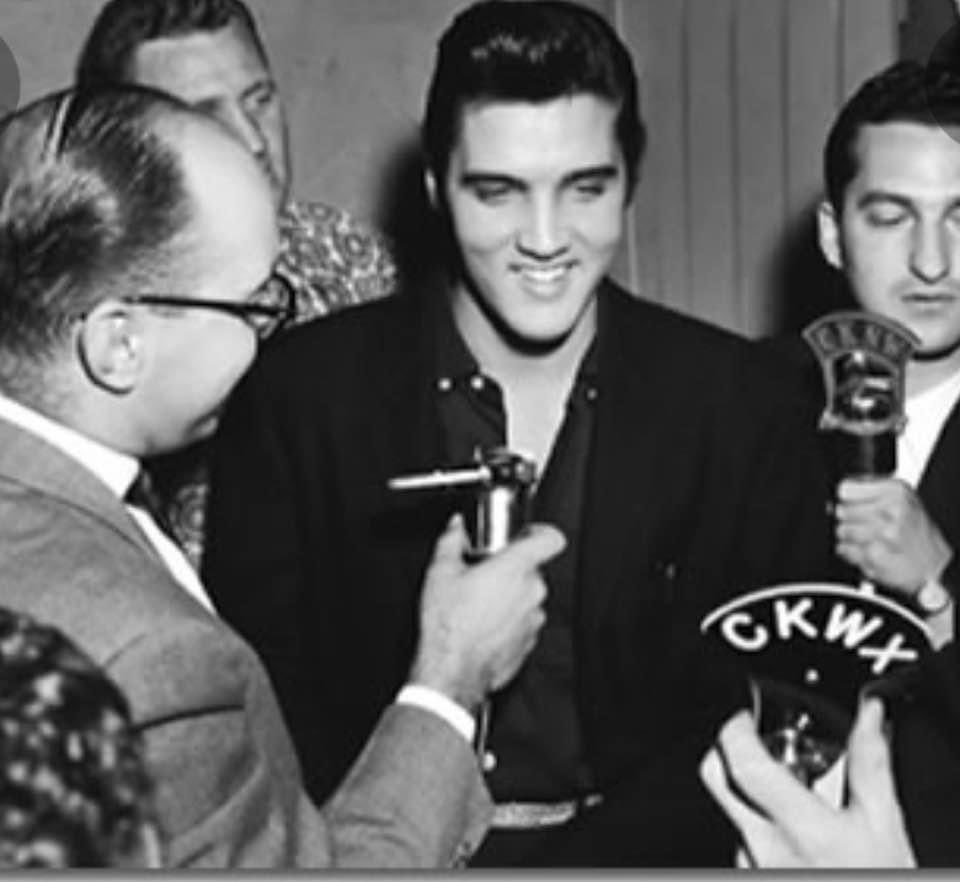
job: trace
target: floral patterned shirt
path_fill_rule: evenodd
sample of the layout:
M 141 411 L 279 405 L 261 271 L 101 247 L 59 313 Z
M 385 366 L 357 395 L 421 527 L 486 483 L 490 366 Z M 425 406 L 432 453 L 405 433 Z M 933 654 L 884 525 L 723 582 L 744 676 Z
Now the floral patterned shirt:
M 342 210 L 317 202 L 291 201 L 280 214 L 279 225 L 281 239 L 277 269 L 294 287 L 297 304 L 296 323 L 304 322 L 345 307 L 393 293 L 397 286 L 397 270 L 387 238 Z M 175 538 L 192 564 L 198 569 L 202 555 L 206 506 L 209 484 L 206 444 L 202 443 L 182 452 L 169 455 L 151 465 L 150 471 L 165 503 L 167 516 Z
M 297 321 L 304 321 L 346 306 L 381 297 L 393 293 L 397 284 L 397 270 L 387 239 L 339 208 L 319 203 L 293 200 L 282 211 L 279 220 L 281 242 L 277 268 L 294 286 L 297 296 Z

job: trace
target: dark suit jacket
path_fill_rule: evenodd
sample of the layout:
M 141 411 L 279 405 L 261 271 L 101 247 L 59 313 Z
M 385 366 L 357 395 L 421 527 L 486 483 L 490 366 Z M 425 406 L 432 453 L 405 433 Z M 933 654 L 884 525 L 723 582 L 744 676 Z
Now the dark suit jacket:
M 960 816 L 960 658 L 955 640 L 923 664 L 916 680 L 916 690 L 892 708 L 896 777 L 910 836 L 921 867 L 960 867 L 960 837 L 956 834 Z M 954 555 L 942 579 L 956 597 L 960 596 L 960 407 L 958 403 L 950 414 L 921 477 L 918 493 L 928 513 L 953 549 Z
M 890 709 L 897 785 L 913 847 L 921 867 L 960 867 L 960 838 L 957 833 L 960 816 L 960 658 L 955 640 L 926 660 L 912 678 L 910 690 L 891 703 Z M 943 578 L 956 597 L 960 591 L 960 404 L 950 414 L 921 477 L 918 493 L 927 511 L 955 552 Z M 956 633 L 960 634 L 960 623 L 956 623 Z
M 697 627 L 702 615 L 735 592 L 778 581 L 822 577 L 829 546 L 825 488 L 806 430 L 802 429 L 779 377 L 749 343 L 726 333 L 634 298 L 611 284 L 603 288 L 599 345 L 600 393 L 587 483 L 576 634 L 578 673 L 577 703 L 590 762 L 603 789 L 610 791 L 650 775 L 649 805 L 678 781 L 662 774 L 664 756 L 681 750 L 685 786 L 696 791 L 696 763 L 726 709 Z M 221 611 L 259 649 L 275 680 L 315 794 L 327 794 L 341 776 L 409 667 L 416 631 L 417 600 L 424 568 L 454 501 L 443 495 L 391 495 L 386 486 L 388 477 L 441 465 L 441 441 L 434 384 L 433 313 L 445 292 L 434 290 L 350 310 L 290 331 L 262 356 L 231 402 L 215 446 L 204 575 Z M 313 718 L 318 710 L 337 713 L 344 726 L 324 734 Z M 680 863 L 695 863 L 696 848 L 684 839 Z
M 394 706 L 383 715 L 369 744 L 337 797 L 320 812 L 304 796 L 299 766 L 264 669 L 248 645 L 179 586 L 121 503 L 99 479 L 65 454 L 23 430 L 0 419 L 0 604 L 24 611 L 64 631 L 119 684 L 130 702 L 133 720 L 142 731 L 169 863 L 174 866 L 283 868 L 341 866 L 379 867 L 448 865 L 480 839 L 490 807 L 471 750 L 453 728 L 427 712 Z M 326 726 L 337 727 L 336 717 L 326 713 Z

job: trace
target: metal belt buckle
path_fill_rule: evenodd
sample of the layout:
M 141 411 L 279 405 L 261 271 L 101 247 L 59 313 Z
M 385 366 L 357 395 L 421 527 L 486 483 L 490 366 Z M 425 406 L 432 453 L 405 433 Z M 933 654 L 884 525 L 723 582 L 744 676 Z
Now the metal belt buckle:
M 563 825 L 573 819 L 581 810 L 595 806 L 602 802 L 602 796 L 598 794 L 590 794 L 582 798 L 549 803 L 529 802 L 512 802 L 495 804 L 491 827 L 494 829 L 511 830 L 538 829 Z

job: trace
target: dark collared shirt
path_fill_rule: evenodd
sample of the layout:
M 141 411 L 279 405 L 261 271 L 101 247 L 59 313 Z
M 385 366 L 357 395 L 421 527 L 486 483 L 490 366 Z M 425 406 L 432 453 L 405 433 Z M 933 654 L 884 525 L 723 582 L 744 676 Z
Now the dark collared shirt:
M 583 359 L 567 401 L 566 414 L 533 499 L 533 520 L 555 524 L 567 538 L 566 550 L 544 568 L 549 597 L 546 602 L 547 619 L 536 646 L 516 679 L 494 699 L 487 748 L 487 782 L 496 801 L 555 801 L 590 792 L 593 778 L 583 759 L 582 735 L 576 705 L 576 662 L 574 630 L 578 590 L 576 582 L 580 548 L 581 518 L 594 422 L 594 403 L 599 392 L 595 340 Z M 471 463 L 476 450 L 507 445 L 507 417 L 499 384 L 482 371 L 457 330 L 449 308 L 438 310 L 436 384 L 444 452 L 449 466 Z

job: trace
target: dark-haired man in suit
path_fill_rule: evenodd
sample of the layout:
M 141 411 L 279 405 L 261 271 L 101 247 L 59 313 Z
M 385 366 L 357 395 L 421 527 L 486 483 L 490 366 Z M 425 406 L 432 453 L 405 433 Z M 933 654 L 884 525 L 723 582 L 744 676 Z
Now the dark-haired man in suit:
M 420 578 L 434 537 L 462 496 L 392 496 L 386 485 L 392 475 L 471 461 L 474 450 L 505 445 L 532 457 L 540 475 L 533 504 L 537 518 L 560 526 L 571 543 L 548 568 L 548 624 L 517 681 L 494 700 L 484 765 L 497 805 L 494 828 L 475 865 L 719 865 L 732 860 L 732 837 L 698 784 L 696 764 L 726 707 L 724 681 L 707 661 L 697 625 L 704 613 L 731 594 L 770 582 L 822 575 L 829 548 L 825 484 L 818 474 L 811 434 L 793 415 L 792 397 L 746 341 L 632 296 L 606 278 L 621 240 L 645 139 L 630 55 L 605 18 L 583 6 L 565 2 L 482 2 L 460 13 L 440 40 L 423 126 L 427 189 L 451 236 L 448 270 L 429 287 L 294 330 L 264 357 L 233 399 L 217 441 L 205 574 L 225 614 L 260 649 L 277 683 L 315 793 L 327 793 L 340 779 L 409 663 Z M 336 742 L 320 746 L 317 694 L 345 720 Z
M 825 198 L 819 209 L 820 246 L 825 257 L 841 274 L 857 307 L 897 321 L 915 334 L 920 346 L 906 369 L 906 425 L 897 439 L 897 468 L 892 476 L 841 480 L 837 492 L 835 540 L 838 555 L 867 578 L 893 591 L 929 624 L 938 651 L 919 670 L 909 703 L 893 702 L 886 712 L 893 729 L 893 765 L 904 818 L 885 800 L 879 838 L 870 839 L 871 830 L 836 838 L 828 825 L 845 825 L 857 812 L 810 811 L 824 823 L 807 825 L 801 850 L 758 847 L 758 862 L 771 868 L 804 856 L 799 865 L 867 866 L 873 858 L 918 862 L 922 866 L 956 866 L 960 858 L 954 821 L 960 808 L 960 665 L 956 652 L 956 594 L 960 585 L 960 314 L 960 77 L 953 58 L 937 56 L 928 65 L 901 61 L 868 78 L 845 103 L 830 130 L 824 152 Z M 731 720 L 719 740 L 737 749 L 729 763 L 735 781 L 763 809 L 767 797 L 744 782 L 760 782 L 763 774 L 741 773 L 739 762 L 756 748 L 741 721 Z M 760 829 L 723 781 L 714 762 L 708 772 L 715 792 L 751 833 Z M 782 778 L 770 791 L 779 806 L 801 806 L 808 798 Z M 814 401 L 822 405 L 819 379 L 813 359 L 798 346 Z M 885 748 L 870 751 L 880 767 L 887 760 Z M 906 824 L 909 848 L 902 848 L 906 835 L 894 835 L 898 824 Z M 896 847 L 890 852 L 872 847 L 882 839 Z M 817 846 L 829 840 L 839 847 L 818 853 Z

